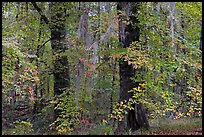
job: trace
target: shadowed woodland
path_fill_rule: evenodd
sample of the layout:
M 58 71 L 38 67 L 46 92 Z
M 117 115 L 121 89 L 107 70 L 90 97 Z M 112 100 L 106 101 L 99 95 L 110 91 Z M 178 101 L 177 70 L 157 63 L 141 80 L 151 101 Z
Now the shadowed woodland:
M 202 2 L 2 2 L 2 135 L 123 135 L 202 135 L 202 130 L 202 7 Z

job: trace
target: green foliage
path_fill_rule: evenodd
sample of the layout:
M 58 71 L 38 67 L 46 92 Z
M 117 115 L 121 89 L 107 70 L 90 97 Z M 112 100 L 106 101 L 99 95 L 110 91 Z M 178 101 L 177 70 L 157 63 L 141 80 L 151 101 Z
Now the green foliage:
M 49 126 L 57 125 L 56 126 L 56 130 L 57 130 L 59 134 L 67 134 L 71 133 L 72 130 L 73 132 L 73 128 L 79 124 L 79 114 L 80 114 L 76 109 L 75 103 L 75 98 L 73 97 L 73 93 L 70 92 L 69 95 L 71 95 L 67 97 L 67 93 L 65 92 L 59 96 L 61 97 L 57 99 L 56 102 L 59 102 L 55 108 L 58 111 L 60 111 L 60 113 L 56 120 Z
M 178 118 L 189 116 L 201 116 L 201 102 L 202 96 L 201 92 L 202 88 L 201 81 L 201 73 L 202 75 L 201 66 L 202 62 L 201 57 L 202 52 L 199 47 L 201 26 L 199 24 L 201 17 L 201 3 L 183 3 L 183 8 L 180 2 L 176 3 L 174 15 L 175 20 L 174 28 L 174 32 L 171 31 L 172 29 L 170 24 L 171 20 L 167 17 L 171 12 L 168 8 L 168 3 L 162 3 L 158 6 L 160 10 L 156 9 L 155 3 L 142 3 L 138 17 L 140 22 L 140 42 L 133 42 L 127 49 L 127 51 L 119 52 L 119 58 L 122 58 L 136 69 L 136 73 L 134 78 L 131 78 L 136 82 L 144 83 L 139 86 L 134 88 L 128 92 L 133 92 L 133 96 L 129 103 L 141 103 L 147 108 L 150 119 L 160 116 L 164 116 Z M 122 108 L 118 108 L 114 110 L 115 115 L 110 116 L 111 118 L 122 117 L 117 114 L 124 113 L 126 108 Z M 190 10 L 196 9 L 190 14 L 188 14 L 187 7 L 191 8 Z M 198 34 L 194 37 L 189 39 L 189 34 L 193 34 Z M 192 78 L 192 74 L 197 76 Z M 119 106 L 120 102 L 115 106 Z M 175 37 L 172 38 L 173 33 Z M 186 25 L 188 24 L 191 29 Z M 191 21 L 189 22 L 190 17 Z
M 151 119 L 150 122 L 151 125 L 154 126 L 159 126 L 165 128 L 173 128 L 171 129 L 180 128 L 180 129 L 191 128 L 197 126 L 201 126 L 202 124 L 201 120 L 199 119 L 201 118 L 183 118 L 176 120 L 168 118 L 154 118 L 156 119 Z
M 114 135 L 114 129 L 110 124 L 110 122 L 108 122 L 105 120 L 101 123 L 96 125 L 89 129 L 88 134 L 91 135 Z
M 134 109 L 131 107 L 131 104 L 125 100 L 123 101 L 119 101 L 121 102 L 115 103 L 114 107 L 113 105 L 113 110 L 112 114 L 110 114 L 107 116 L 111 119 L 113 119 L 121 121 L 124 119 L 126 113 L 127 115 L 128 111 L 126 110 L 130 109 Z
M 3 46 L 3 50 L 2 55 L 3 53 L 2 66 L 3 66 L 2 71 L 3 72 L 2 77 L 3 81 L 2 82 L 3 90 L 4 88 L 3 93 L 6 90 L 10 90 L 7 88 L 12 88 L 10 87 L 14 84 L 13 79 L 13 75 L 16 75 L 15 66 L 18 65 L 17 60 L 17 56 L 15 51 L 16 51 L 14 47 L 13 50 L 8 45 L 8 49 L 7 46 Z
M 45 132 L 46 131 L 51 132 L 52 130 L 53 129 L 48 126 L 54 121 L 54 104 L 53 104 L 49 102 L 49 105 L 48 105 L 43 108 L 42 109 L 38 114 L 35 114 L 35 116 L 32 121 L 33 125 L 33 129 L 35 133 L 39 133 L 40 134 Z
M 189 117 L 202 116 L 201 110 L 202 102 L 202 50 L 200 46 L 202 17 L 202 2 L 176 2 L 174 7 L 170 7 L 170 3 L 146 2 L 142 2 L 139 9 L 138 16 L 139 24 L 130 24 L 134 27 L 139 25 L 140 29 L 140 40 L 136 42 L 132 42 L 128 48 L 121 48 L 118 37 L 118 30 L 119 26 L 117 12 L 117 3 L 90 2 L 86 3 L 73 2 L 57 3 L 51 8 L 50 3 L 44 2 L 35 2 L 41 9 L 42 13 L 38 12 L 30 2 L 2 2 L 2 86 L 3 104 L 17 101 L 26 101 L 30 99 L 33 105 L 42 99 L 48 100 L 54 98 L 54 93 L 55 79 L 53 73 L 63 69 L 69 69 L 70 73 L 70 91 L 59 96 L 53 102 L 46 106 L 37 114 L 32 126 L 30 122 L 21 122 L 16 125 L 15 130 L 13 134 L 29 134 L 33 132 L 32 128 L 37 132 L 43 132 L 43 130 L 51 130 L 52 126 L 60 134 L 74 134 L 78 127 L 86 129 L 91 128 L 86 134 L 112 134 L 115 129 L 111 127 L 109 123 L 111 119 L 122 121 L 130 109 L 135 109 L 130 106 L 135 103 L 142 103 L 147 110 L 149 118 L 169 117 L 177 119 L 184 117 Z M 118 102 L 120 86 L 119 62 L 122 58 L 135 68 L 135 77 L 130 78 L 136 82 L 141 84 L 128 92 L 134 93 L 131 99 Z M 66 35 L 63 44 L 67 50 L 59 50 L 59 53 L 53 52 L 51 45 L 51 27 L 57 27 L 64 24 Z M 46 24 L 42 18 L 42 14 L 50 20 L 52 14 L 62 13 L 64 18 L 55 22 Z M 59 66 L 59 70 L 54 68 L 54 64 L 59 57 L 67 57 L 69 64 L 69 68 L 64 68 L 63 64 Z M 99 122 L 98 124 L 92 123 L 92 127 L 86 126 L 91 123 L 85 123 L 81 121 L 90 116 L 93 122 Z M 109 115 L 108 121 L 100 122 L 98 115 Z M 56 110 L 60 110 L 60 114 L 54 123 L 54 105 Z M 88 11 L 88 17 L 80 23 L 81 17 Z M 79 38 L 80 29 L 87 34 Z M 122 22 L 128 26 L 131 22 Z M 25 110 L 20 110 L 14 114 L 17 114 Z M 135 134 L 130 131 L 126 134 Z M 47 127 L 52 122 L 50 129 Z M 125 15 L 125 12 L 120 13 Z M 12 93 L 13 97 L 9 94 Z
M 130 54 L 127 54 L 126 60 L 128 60 L 129 64 L 133 64 L 136 69 L 140 67 L 144 73 L 137 73 L 135 79 L 133 78 L 136 82 L 145 81 L 144 87 L 145 92 L 138 92 L 138 86 L 134 91 L 134 97 L 137 102 L 141 102 L 150 110 L 154 112 L 154 116 L 157 113 L 161 115 L 169 114 L 173 114 L 176 119 L 187 115 L 189 116 L 201 115 L 201 102 L 199 101 L 201 96 L 201 86 L 200 82 L 203 81 L 200 79 L 201 73 L 201 51 L 199 48 L 201 26 L 199 24 L 201 17 L 201 3 L 183 3 L 177 2 L 175 8 L 174 16 L 176 22 L 174 28 L 174 39 L 171 39 L 172 34 L 170 23 L 165 23 L 171 19 L 166 18 L 170 13 L 164 3 L 159 5 L 160 11 L 158 11 L 153 3 L 143 3 L 140 10 L 143 11 L 139 13 L 140 27 L 140 42 L 137 43 L 133 42 L 129 48 Z M 195 34 L 193 33 L 199 34 L 193 38 L 189 38 L 189 34 Z M 194 11 L 188 14 L 187 7 Z M 199 78 L 192 77 L 192 73 L 199 76 Z M 188 22 L 190 17 L 192 22 Z M 179 91 L 178 87 L 184 91 Z M 193 89 L 195 94 L 191 94 Z M 166 33 L 166 31 L 170 31 L 171 33 Z M 187 80 L 186 85 L 184 80 Z M 174 43 L 172 48 L 172 42 Z M 179 81 L 176 84 L 175 81 Z
M 29 62 L 27 61 L 26 53 L 21 51 L 21 50 L 18 44 L 17 46 L 15 43 L 16 42 L 11 40 L 9 44 L 7 40 L 3 41 L 3 59 L 2 63 L 3 69 L 2 67 L 3 76 L 2 74 L 3 82 L 2 84 L 3 88 L 3 93 L 7 94 L 10 90 L 16 89 L 16 94 L 19 94 L 23 99 L 23 96 L 28 95 L 30 91 L 30 98 L 32 101 L 34 96 L 33 90 L 34 86 L 39 82 L 37 66 L 35 66 Z M 30 55 L 28 54 L 27 54 L 28 57 Z
M 15 135 L 24 135 L 33 134 L 32 124 L 29 122 L 23 121 L 19 121 L 21 122 L 16 122 L 15 125 L 16 123 L 15 128 L 12 134 Z

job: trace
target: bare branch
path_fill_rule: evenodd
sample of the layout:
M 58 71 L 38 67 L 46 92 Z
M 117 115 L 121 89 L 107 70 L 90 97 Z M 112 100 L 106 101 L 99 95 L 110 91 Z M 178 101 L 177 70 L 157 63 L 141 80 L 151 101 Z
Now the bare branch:
M 37 10 L 41 17 L 47 25 L 48 23 L 49 25 L 49 20 L 48 19 L 42 12 L 42 11 L 39 6 L 37 6 L 36 2 L 31 2 L 35 9 Z

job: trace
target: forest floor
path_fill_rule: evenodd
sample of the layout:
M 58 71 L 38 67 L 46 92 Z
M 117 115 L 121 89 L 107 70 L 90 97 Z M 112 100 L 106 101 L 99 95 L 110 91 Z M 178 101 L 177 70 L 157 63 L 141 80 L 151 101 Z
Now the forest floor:
M 193 127 L 184 129 L 180 128 L 175 128 L 173 129 L 168 127 L 164 128 L 158 127 L 157 129 L 149 130 L 151 131 L 141 132 L 140 130 L 141 134 L 139 135 L 202 135 L 202 127 Z
M 114 133 L 113 127 L 109 125 L 104 125 L 100 123 L 96 125 L 86 128 L 82 128 L 76 132 L 71 133 L 71 135 L 112 135 L 116 134 L 129 135 L 202 135 L 202 117 L 197 117 L 193 118 L 189 118 L 173 119 L 167 118 L 151 119 L 149 120 L 150 126 L 151 126 L 149 130 L 141 129 L 138 130 L 133 132 L 129 131 L 125 133 Z M 3 128 L 2 133 L 2 135 L 20 135 L 24 134 L 24 135 L 28 134 L 37 135 L 54 135 L 58 134 L 56 132 L 48 131 L 44 131 L 40 133 L 35 133 L 34 131 L 27 127 L 26 129 L 21 129 L 24 127 L 20 127 L 17 130 L 13 128 Z M 25 131 L 26 132 L 21 132 L 21 131 Z
M 138 130 L 133 132 L 129 131 L 125 133 L 116 133 L 116 134 L 123 135 L 202 135 L 202 117 L 196 117 L 194 118 L 185 118 L 175 119 L 165 118 L 151 119 L 149 120 L 150 126 L 151 126 L 149 130 L 141 129 Z M 108 131 L 107 130 L 107 127 L 106 127 L 99 129 L 95 128 L 93 128 L 97 131 L 93 131 L 93 129 L 88 129 L 88 131 L 85 131 L 85 133 L 82 131 L 78 131 L 79 134 L 88 134 L 95 135 L 93 134 L 101 135 L 105 135 L 103 134 L 110 135 L 114 135 L 115 133 L 111 132 L 108 133 L 103 131 Z M 105 128 L 106 128 L 106 130 L 104 129 Z M 111 131 L 110 129 L 109 131 Z M 91 131 L 93 132 L 90 132 Z
M 182 118 L 180 119 L 158 119 L 150 120 L 150 124 L 152 125 L 150 129 L 148 130 L 141 129 L 136 131 L 130 134 L 135 135 L 202 135 L 202 118 Z

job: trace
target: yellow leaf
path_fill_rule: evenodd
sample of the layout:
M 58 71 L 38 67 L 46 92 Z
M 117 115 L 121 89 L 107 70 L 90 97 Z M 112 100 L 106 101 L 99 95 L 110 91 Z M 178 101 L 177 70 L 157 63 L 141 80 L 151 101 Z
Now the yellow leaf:
M 138 84 L 142 87 L 146 86 L 145 85 L 144 82 L 143 84 Z
M 134 88 L 132 89 L 137 91 L 137 88 Z

